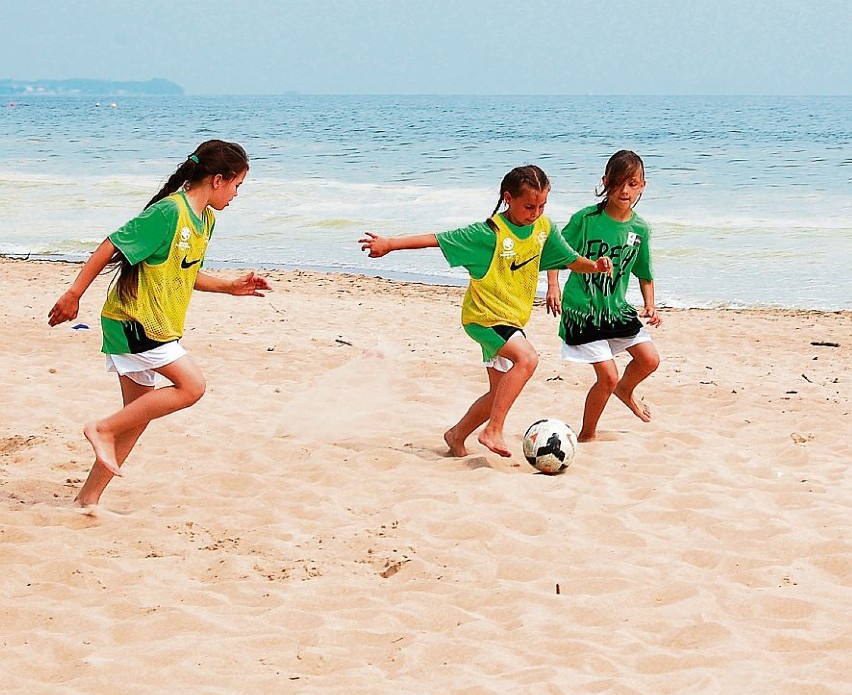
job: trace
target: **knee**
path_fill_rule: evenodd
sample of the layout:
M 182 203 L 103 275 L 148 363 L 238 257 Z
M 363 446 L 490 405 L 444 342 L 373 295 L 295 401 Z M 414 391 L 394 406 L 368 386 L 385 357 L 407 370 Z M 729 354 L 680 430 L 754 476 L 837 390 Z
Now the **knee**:
M 656 354 L 648 361 L 648 366 L 649 374 L 655 372 L 658 368 L 660 364 L 660 358 L 658 354 Z
M 614 371 L 608 371 L 604 373 L 599 373 L 597 376 L 597 386 L 610 394 L 614 392 L 617 386 L 619 378 L 618 373 Z
M 531 350 L 521 353 L 515 361 L 513 366 L 528 378 L 535 372 L 539 362 L 539 357 L 535 350 Z
M 646 375 L 649 375 L 655 372 L 659 366 L 660 362 L 659 354 L 655 353 L 650 355 L 645 356 L 640 363 L 639 366 Z
M 202 377 L 192 380 L 183 386 L 182 390 L 184 394 L 185 407 L 189 407 L 200 400 L 206 391 L 206 380 Z

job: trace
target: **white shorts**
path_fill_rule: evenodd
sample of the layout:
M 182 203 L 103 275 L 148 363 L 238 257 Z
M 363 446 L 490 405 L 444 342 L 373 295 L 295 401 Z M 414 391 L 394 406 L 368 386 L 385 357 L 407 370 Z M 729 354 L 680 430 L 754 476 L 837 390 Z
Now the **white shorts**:
M 603 339 L 578 345 L 562 344 L 561 356 L 563 360 L 590 364 L 613 360 L 615 355 L 639 344 L 653 341 L 650 335 L 643 326 L 636 335 L 628 338 L 619 338 Z
M 173 341 L 144 352 L 132 354 L 105 354 L 106 367 L 108 372 L 116 372 L 122 376 L 126 376 L 136 383 L 142 386 L 155 386 L 158 380 L 164 378 L 154 370 L 172 363 L 187 354 L 185 350 L 178 341 Z
M 495 356 L 492 360 L 486 361 L 484 364 L 486 368 L 492 368 L 503 373 L 507 372 L 515 365 L 510 359 L 500 356 Z M 516 338 L 525 338 L 524 334 L 519 330 L 512 334 L 506 342 L 508 342 Z

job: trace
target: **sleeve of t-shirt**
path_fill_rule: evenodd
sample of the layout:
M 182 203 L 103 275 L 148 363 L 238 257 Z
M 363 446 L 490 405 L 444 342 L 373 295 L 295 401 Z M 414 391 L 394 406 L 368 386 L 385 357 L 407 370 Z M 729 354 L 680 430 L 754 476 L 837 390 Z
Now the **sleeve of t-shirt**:
M 577 211 L 570 219 L 568 223 L 563 229 L 561 235 L 570 248 L 575 249 L 580 256 L 583 253 L 584 239 L 583 240 L 584 233 L 582 221 L 584 219 L 584 215 L 582 211 Z
M 638 278 L 644 280 L 653 281 L 653 272 L 651 258 L 651 230 L 649 226 L 643 222 L 639 252 L 631 270 L 632 274 Z
M 542 250 L 542 260 L 540 266 L 540 270 L 549 270 L 565 268 L 579 258 L 579 254 L 566 241 L 563 236 L 551 221 L 551 229 L 546 241 Z
M 484 221 L 453 230 L 436 234 L 440 249 L 451 267 L 464 267 L 474 279 L 481 279 L 486 274 L 492 261 L 496 243 L 496 234 Z
M 173 201 L 168 201 L 162 204 L 158 203 L 147 208 L 139 215 L 108 236 L 110 240 L 127 259 L 133 265 L 153 257 L 162 256 L 165 249 L 165 255 L 162 260 L 167 256 L 177 222 L 178 214 L 177 208 Z

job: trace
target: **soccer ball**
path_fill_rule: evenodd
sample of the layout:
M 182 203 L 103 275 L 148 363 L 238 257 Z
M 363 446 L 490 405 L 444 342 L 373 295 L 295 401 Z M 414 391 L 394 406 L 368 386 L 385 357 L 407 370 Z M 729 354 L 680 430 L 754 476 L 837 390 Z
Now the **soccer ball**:
M 565 423 L 557 419 L 545 418 L 532 423 L 525 434 L 523 441 L 523 452 L 526 459 L 530 464 L 543 473 L 548 474 L 559 474 L 568 468 L 575 455 L 577 447 L 577 439 L 572 429 Z

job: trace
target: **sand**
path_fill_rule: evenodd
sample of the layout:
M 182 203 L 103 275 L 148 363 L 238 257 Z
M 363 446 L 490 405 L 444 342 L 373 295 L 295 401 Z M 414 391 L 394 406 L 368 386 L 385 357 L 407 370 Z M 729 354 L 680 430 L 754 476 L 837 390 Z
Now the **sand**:
M 850 369 L 852 365 L 852 314 L 770 310 L 665 310 L 664 325 L 653 333 L 662 358 L 661 369 L 639 388 L 656 419 L 646 425 L 613 400 L 600 420 L 600 440 L 583 445 L 563 476 L 538 475 L 519 453 L 522 433 L 539 416 L 560 417 L 577 430 L 592 369 L 559 362 L 555 321 L 538 305 L 527 330 L 541 355 L 540 367 L 509 415 L 505 432 L 514 457 L 502 460 L 471 439 L 466 458 L 448 457 L 441 435 L 486 388 L 478 351 L 458 325 L 462 290 L 356 276 L 297 272 L 267 272 L 274 290 L 264 299 L 195 294 L 183 342 L 208 377 L 208 392 L 196 406 L 153 423 L 91 515 L 71 504 L 93 461 L 81 424 L 119 406 L 117 379 L 103 370 L 98 319 L 107 279 L 99 278 L 84 298 L 77 321 L 50 329 L 45 314 L 79 269 L 72 264 L 1 260 L 0 381 L 5 397 L 0 424 L 0 672 L 6 693 L 314 693 L 852 693 L 852 517 Z

